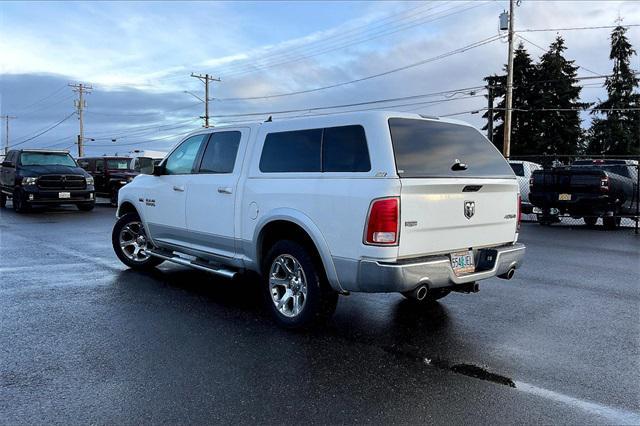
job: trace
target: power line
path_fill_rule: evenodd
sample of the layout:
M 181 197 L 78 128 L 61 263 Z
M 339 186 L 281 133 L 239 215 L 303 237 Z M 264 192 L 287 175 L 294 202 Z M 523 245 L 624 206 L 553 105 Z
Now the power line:
M 537 48 L 545 52 L 548 50 L 545 48 L 531 41 L 519 34 L 515 35 L 520 39 Z M 595 75 L 601 76 L 602 74 L 589 69 L 589 68 L 579 65 L 579 69 L 580 68 Z
M 549 32 L 564 31 L 583 30 L 606 29 L 613 29 L 618 27 L 618 25 L 609 25 L 605 26 L 594 26 L 578 27 L 556 28 L 529 29 L 518 30 L 514 31 L 517 33 L 528 32 Z M 620 25 L 626 27 L 640 27 L 640 24 L 630 24 L 626 25 Z
M 64 122 L 77 113 L 75 111 L 70 114 L 61 120 L 57 122 L 43 131 L 34 136 L 27 139 L 19 142 L 15 144 L 13 144 L 13 147 L 24 144 L 25 143 L 37 138 L 42 135 L 57 127 Z
M 17 109 L 21 111 L 28 109 L 33 106 L 39 104 L 44 101 L 50 98 L 64 90 L 66 87 L 66 85 L 63 85 L 63 86 L 46 96 L 34 102 L 29 104 L 22 107 L 18 107 Z
M 269 99 L 315 92 L 339 87 L 364 81 L 376 78 L 422 65 L 476 48 L 493 42 L 504 37 L 501 35 L 496 35 L 445 53 L 410 64 L 379 73 L 356 79 L 316 88 L 284 93 L 269 95 L 238 98 L 228 98 L 216 99 L 220 101 L 241 101 L 248 100 Z
M 271 67 L 289 64 L 321 55 L 348 47 L 366 42 L 386 36 L 431 22 L 485 5 L 486 3 L 476 3 L 469 7 L 440 16 L 428 16 L 422 17 L 419 21 L 409 25 L 405 25 L 390 31 L 387 29 L 381 32 L 375 33 L 363 39 L 353 41 L 333 46 L 328 46 L 324 49 L 313 51 L 309 54 L 278 62 L 274 62 L 261 66 L 247 66 L 245 70 L 242 70 L 224 74 L 225 78 L 241 75 L 266 69 Z M 460 7 L 455 5 L 455 7 L 438 13 L 450 11 Z

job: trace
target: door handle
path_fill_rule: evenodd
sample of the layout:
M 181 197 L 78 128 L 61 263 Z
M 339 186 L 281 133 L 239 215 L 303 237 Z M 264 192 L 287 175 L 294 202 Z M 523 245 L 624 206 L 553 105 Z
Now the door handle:
M 218 187 L 218 192 L 224 194 L 232 194 L 232 188 L 230 187 Z
M 184 187 L 182 186 L 173 186 L 173 190 L 175 191 L 182 192 L 184 191 Z

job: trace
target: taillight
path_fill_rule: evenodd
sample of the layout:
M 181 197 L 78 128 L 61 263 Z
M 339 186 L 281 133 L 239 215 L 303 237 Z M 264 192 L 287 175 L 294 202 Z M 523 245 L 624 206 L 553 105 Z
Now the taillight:
M 522 195 L 518 194 L 518 198 L 517 203 L 518 201 L 517 212 L 517 227 L 518 231 L 520 229 L 521 217 L 521 196 Z
M 608 176 L 604 176 L 606 177 L 602 177 L 600 181 L 600 187 L 601 191 L 608 191 L 609 189 L 609 180 Z
M 377 199 L 373 201 L 369 210 L 365 235 L 365 243 L 375 245 L 395 245 L 398 243 L 399 221 L 399 197 Z
M 531 189 L 533 187 L 534 181 L 533 177 L 532 176 L 529 180 L 529 188 Z

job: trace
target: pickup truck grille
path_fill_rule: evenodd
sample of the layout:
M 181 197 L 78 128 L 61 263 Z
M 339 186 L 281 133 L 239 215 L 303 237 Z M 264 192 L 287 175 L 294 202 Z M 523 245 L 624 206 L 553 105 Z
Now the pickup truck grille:
M 38 188 L 46 190 L 81 190 L 86 188 L 86 181 L 84 177 L 80 175 L 46 175 L 39 177 L 37 184 Z

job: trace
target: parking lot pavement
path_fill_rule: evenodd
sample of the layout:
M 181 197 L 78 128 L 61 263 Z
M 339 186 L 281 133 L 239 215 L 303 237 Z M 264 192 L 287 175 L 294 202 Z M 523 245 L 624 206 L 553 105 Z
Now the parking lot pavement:
M 473 295 L 453 294 L 428 309 L 418 309 L 398 295 L 353 295 L 341 298 L 336 314 L 327 327 L 303 334 L 276 329 L 262 306 L 258 282 L 250 277 L 229 283 L 203 273 L 165 264 L 150 274 L 127 270 L 112 253 L 109 237 L 115 210 L 98 206 L 92 213 L 82 213 L 70 208 L 18 216 L 5 208 L 0 214 L 0 423 L 209 423 L 213 422 L 310 423 L 533 423 L 640 423 L 640 238 L 628 232 L 607 232 L 577 227 L 547 228 L 524 223 L 520 238 L 527 246 L 526 264 L 510 281 L 494 279 L 480 283 L 481 292 Z

